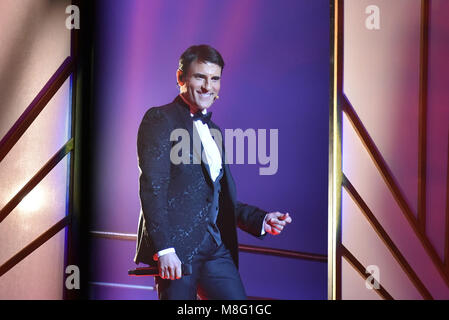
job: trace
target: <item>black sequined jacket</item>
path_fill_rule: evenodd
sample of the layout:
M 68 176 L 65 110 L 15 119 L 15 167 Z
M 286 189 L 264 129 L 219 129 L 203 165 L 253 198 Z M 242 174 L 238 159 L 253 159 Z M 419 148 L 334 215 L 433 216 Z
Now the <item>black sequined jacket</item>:
M 195 148 L 191 143 L 189 164 L 173 164 L 170 158 L 171 147 L 180 140 L 170 141 L 170 136 L 174 129 L 183 128 L 189 132 L 191 142 L 193 141 L 194 128 L 189 109 L 179 96 L 172 103 L 159 107 L 150 108 L 144 116 L 139 128 L 137 143 L 138 163 L 140 171 L 139 186 L 141 206 L 141 212 L 139 220 L 137 244 L 134 262 L 154 265 L 158 263 L 152 259 L 154 254 L 163 249 L 174 247 L 179 258 L 183 264 L 190 264 L 194 255 L 199 251 L 199 246 L 207 231 L 208 214 L 213 194 L 212 182 L 204 162 L 196 165 L 194 160 Z M 238 202 L 236 198 L 236 188 L 228 165 L 223 163 L 223 176 L 221 180 L 220 211 L 217 220 L 223 242 L 230 251 L 236 265 L 238 266 L 238 243 L 236 226 L 256 237 L 263 238 L 260 235 L 264 217 L 267 212 L 256 207 Z M 210 128 L 221 130 L 211 121 Z M 224 151 L 221 156 L 224 160 Z

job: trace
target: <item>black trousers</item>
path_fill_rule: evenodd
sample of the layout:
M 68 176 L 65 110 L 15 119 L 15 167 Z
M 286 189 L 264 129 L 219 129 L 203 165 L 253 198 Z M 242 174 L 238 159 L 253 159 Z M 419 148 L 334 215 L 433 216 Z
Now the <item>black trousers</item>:
M 245 291 L 238 271 L 233 261 L 229 251 L 222 242 L 218 247 L 211 235 L 207 233 L 198 253 L 194 258 L 192 262 L 192 274 L 185 276 L 175 280 L 163 279 L 157 276 L 155 279 L 159 300 L 196 300 L 198 295 L 201 299 L 210 300 L 242 300 L 247 299 Z

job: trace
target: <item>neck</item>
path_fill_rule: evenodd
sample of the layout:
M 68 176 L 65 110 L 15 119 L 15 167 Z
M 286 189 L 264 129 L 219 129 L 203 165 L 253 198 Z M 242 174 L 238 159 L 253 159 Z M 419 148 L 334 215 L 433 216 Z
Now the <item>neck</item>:
M 200 109 L 196 106 L 192 104 L 184 97 L 183 93 L 180 93 L 179 95 L 184 102 L 188 105 L 191 113 L 194 114 L 199 111 L 203 111 Z

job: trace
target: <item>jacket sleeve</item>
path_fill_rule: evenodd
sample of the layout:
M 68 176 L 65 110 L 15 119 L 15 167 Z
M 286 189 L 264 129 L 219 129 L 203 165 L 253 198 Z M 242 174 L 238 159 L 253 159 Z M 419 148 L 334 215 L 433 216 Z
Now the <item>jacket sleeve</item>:
M 171 147 L 169 122 L 162 112 L 156 108 L 151 108 L 145 115 L 139 127 L 137 143 L 138 163 L 140 171 L 139 184 L 139 192 L 142 210 L 144 215 L 145 225 L 156 252 L 174 246 L 171 242 L 171 232 L 167 212 L 167 195 L 170 176 L 170 151 Z
M 261 235 L 262 228 L 264 219 L 267 212 L 256 207 L 251 205 L 245 204 L 241 202 L 237 202 L 235 209 L 237 218 L 237 224 L 239 228 L 249 233 L 258 238 L 262 239 L 265 235 Z

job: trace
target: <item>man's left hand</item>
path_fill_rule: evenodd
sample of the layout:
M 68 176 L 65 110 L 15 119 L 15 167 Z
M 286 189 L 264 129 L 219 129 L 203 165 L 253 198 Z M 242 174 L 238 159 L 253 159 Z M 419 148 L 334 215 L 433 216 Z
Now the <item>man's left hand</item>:
M 286 225 L 287 224 L 292 222 L 292 218 L 289 216 L 289 212 L 284 214 L 279 212 L 270 212 L 272 213 L 268 213 L 265 217 L 265 221 L 264 228 L 266 232 L 271 234 L 273 235 L 277 235 L 281 233 L 283 229 Z

